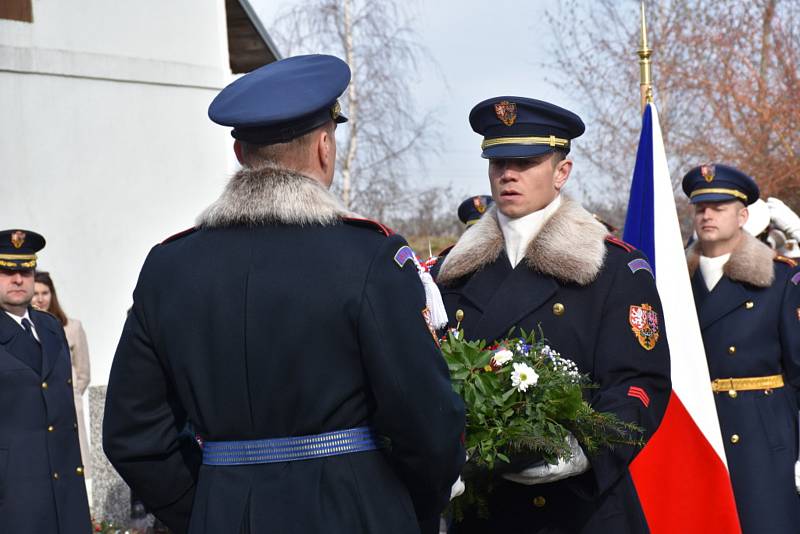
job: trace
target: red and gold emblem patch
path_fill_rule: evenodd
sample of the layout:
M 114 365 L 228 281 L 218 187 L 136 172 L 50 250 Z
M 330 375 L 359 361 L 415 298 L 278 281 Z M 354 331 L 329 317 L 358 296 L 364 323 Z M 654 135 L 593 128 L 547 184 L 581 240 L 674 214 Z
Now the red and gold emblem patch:
M 707 164 L 705 165 L 701 165 L 700 170 L 701 174 L 704 178 L 706 182 L 712 182 L 715 176 L 715 165 L 711 164 Z
M 483 214 L 486 210 L 486 204 L 481 196 L 477 196 L 473 198 L 473 204 L 478 213 Z
M 516 104 L 505 100 L 494 105 L 496 116 L 501 121 L 507 126 L 512 126 L 515 122 L 517 117 L 516 110 Z
M 641 346 L 646 350 L 651 350 L 656 346 L 659 336 L 658 313 L 653 310 L 651 305 L 643 303 L 639 306 L 631 305 L 629 311 L 629 322 L 632 330 Z
M 11 234 L 11 242 L 14 248 L 18 249 L 21 248 L 24 243 L 26 237 L 26 233 L 22 231 L 16 231 Z

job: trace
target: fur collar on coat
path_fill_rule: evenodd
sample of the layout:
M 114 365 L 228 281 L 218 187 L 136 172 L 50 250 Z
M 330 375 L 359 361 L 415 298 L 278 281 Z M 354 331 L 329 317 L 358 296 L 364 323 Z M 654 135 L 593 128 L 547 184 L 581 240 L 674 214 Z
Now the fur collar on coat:
M 563 282 L 587 285 L 595 280 L 603 266 L 606 254 L 605 238 L 607 234 L 606 228 L 576 202 L 562 196 L 562 204 L 544 225 L 538 234 L 528 246 L 523 262 L 531 269 L 553 277 Z M 504 248 L 504 238 L 498 221 L 496 206 L 492 206 L 477 223 L 464 233 L 446 257 L 439 272 L 437 282 L 446 286 L 465 276 L 476 272 L 497 259 Z
M 220 197 L 200 214 L 197 220 L 197 228 L 214 228 L 241 225 L 254 226 L 272 223 L 304 226 L 313 224 L 328 225 L 336 224 L 344 217 L 355 216 L 346 210 L 338 199 L 319 182 L 296 172 L 273 166 L 265 166 L 257 168 L 243 168 L 232 177 Z
M 773 263 L 776 254 L 771 248 L 750 235 L 744 231 L 743 238 L 731 254 L 729 261 L 723 266 L 723 273 L 732 280 L 749 284 L 753 286 L 762 288 L 769 287 L 773 282 L 775 277 Z M 699 266 L 701 252 L 699 244 L 696 240 L 687 251 L 687 260 L 690 276 L 694 275 Z

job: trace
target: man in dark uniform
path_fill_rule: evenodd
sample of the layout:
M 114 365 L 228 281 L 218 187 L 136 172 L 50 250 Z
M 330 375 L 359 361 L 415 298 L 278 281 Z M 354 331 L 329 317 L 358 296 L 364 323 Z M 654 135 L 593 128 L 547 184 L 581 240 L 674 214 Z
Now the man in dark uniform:
M 798 390 L 800 378 L 800 272 L 792 260 L 776 255 L 774 251 L 742 229 L 748 218 L 747 206 L 759 199 L 759 189 L 754 180 L 735 168 L 720 164 L 698 166 L 685 175 L 682 186 L 694 207 L 694 228 L 699 239 L 686 251 L 692 283 L 733 488 L 742 529 L 745 534 L 770 533 L 796 533 L 800 528 L 800 501 L 795 483 L 794 468 L 798 455 Z
M 460 221 L 468 228 L 477 223 L 483 215 L 495 203 L 490 195 L 477 195 L 465 199 L 459 206 L 457 212 Z
M 231 179 L 221 197 L 199 216 L 197 227 L 173 237 L 153 248 L 143 266 L 111 371 L 104 423 L 104 449 L 114 466 L 148 506 L 177 533 L 273 532 L 283 534 L 336 533 L 418 533 L 418 521 L 435 528 L 466 456 L 461 443 L 464 422 L 463 403 L 451 390 L 447 369 L 426 321 L 425 296 L 408 244 L 382 225 L 349 215 L 328 189 L 334 176 L 336 123 L 345 122 L 336 99 L 350 82 L 350 70 L 344 62 L 330 55 L 290 57 L 254 71 L 227 86 L 209 106 L 210 119 L 233 128 L 234 149 L 244 167 Z M 202 460 L 196 445 L 179 437 L 188 423 L 202 443 Z
M 489 159 L 489 179 L 495 205 L 464 235 L 434 269 L 451 322 L 463 314 L 462 326 L 467 339 L 497 340 L 506 337 L 511 329 L 542 330 L 550 345 L 574 363 L 598 385 L 588 399 L 596 410 L 610 412 L 643 428 L 645 441 L 653 434 L 666 408 L 670 390 L 668 349 L 663 326 L 660 302 L 650 266 L 638 250 L 608 235 L 606 229 L 576 202 L 559 195 L 572 170 L 572 161 L 566 158 L 572 139 L 582 134 L 585 126 L 577 115 L 549 103 L 521 97 L 497 97 L 476 105 L 469 116 L 473 130 L 484 136 L 483 157 Z M 456 533 L 616 533 L 648 532 L 647 526 L 627 467 L 640 448 L 626 445 L 587 456 L 574 437 L 570 443 L 573 454 L 554 465 L 535 466 L 499 479 L 490 500 L 488 520 L 469 515 L 455 527 Z
M 91 530 L 91 525 L 77 430 L 77 420 L 74 406 L 70 354 L 62 326 L 54 316 L 31 307 L 34 290 L 34 271 L 37 260 L 36 253 L 44 247 L 45 241 L 41 235 L 27 230 L 14 229 L 0 231 L 0 351 L 0 418 L 0 531 L 11 533 L 85 534 Z

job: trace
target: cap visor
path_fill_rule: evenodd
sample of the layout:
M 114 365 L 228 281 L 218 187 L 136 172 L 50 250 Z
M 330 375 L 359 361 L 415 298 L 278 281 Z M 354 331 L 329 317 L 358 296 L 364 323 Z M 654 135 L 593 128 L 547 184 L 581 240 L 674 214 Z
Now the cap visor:
M 559 148 L 546 145 L 527 145 L 505 144 L 488 147 L 482 151 L 482 157 L 486 159 L 499 159 L 526 158 L 535 157 L 553 152 Z
M 704 193 L 696 196 L 690 199 L 690 204 L 696 204 L 706 202 L 723 202 L 735 200 L 742 201 L 741 199 L 734 196 L 722 193 Z

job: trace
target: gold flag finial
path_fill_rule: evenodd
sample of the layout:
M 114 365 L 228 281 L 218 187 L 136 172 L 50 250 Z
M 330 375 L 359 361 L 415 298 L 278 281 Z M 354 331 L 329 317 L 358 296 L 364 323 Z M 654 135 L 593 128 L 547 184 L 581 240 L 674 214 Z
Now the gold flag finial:
M 653 92 L 651 70 L 651 62 L 650 58 L 652 51 L 648 44 L 644 1 L 640 3 L 641 11 L 641 45 L 637 53 L 639 57 L 640 73 L 641 110 L 644 111 L 646 104 L 653 102 Z

